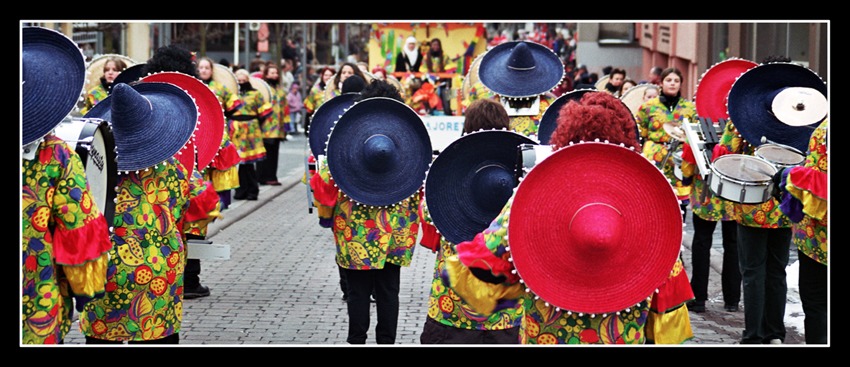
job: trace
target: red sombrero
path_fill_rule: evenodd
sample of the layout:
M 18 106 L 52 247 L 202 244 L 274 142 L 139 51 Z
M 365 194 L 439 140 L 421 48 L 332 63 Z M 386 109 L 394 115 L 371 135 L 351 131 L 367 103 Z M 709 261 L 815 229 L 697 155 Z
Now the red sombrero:
M 224 113 L 216 95 L 208 86 L 198 79 L 192 76 L 178 72 L 161 72 L 142 77 L 141 82 L 165 82 L 173 84 L 185 90 L 195 100 L 199 114 L 199 120 L 194 137 L 187 145 L 192 144 L 197 150 L 197 163 L 199 170 L 206 168 L 212 161 L 219 150 L 224 131 L 225 124 Z
M 552 305 L 569 311 L 592 314 L 607 314 L 633 307 L 649 298 L 667 279 L 679 254 L 682 238 L 682 219 L 678 201 L 666 178 L 651 162 L 631 149 L 607 143 L 589 142 L 567 146 L 555 152 L 531 169 L 519 185 L 512 204 L 508 228 L 511 257 L 518 274 L 531 292 Z
M 753 61 L 737 58 L 731 58 L 713 65 L 703 73 L 698 82 L 694 98 L 695 107 L 698 115 L 702 117 L 710 118 L 715 121 L 729 117 L 726 104 L 726 98 L 730 89 L 735 80 L 745 72 L 750 69 L 759 65 Z

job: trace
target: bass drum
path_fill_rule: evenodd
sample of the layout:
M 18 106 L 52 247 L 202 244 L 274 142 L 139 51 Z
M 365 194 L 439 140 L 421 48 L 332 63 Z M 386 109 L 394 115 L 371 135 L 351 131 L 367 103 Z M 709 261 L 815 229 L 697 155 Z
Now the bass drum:
M 104 120 L 98 119 L 72 118 L 61 123 L 55 128 L 54 133 L 68 144 L 80 157 L 84 166 L 90 191 L 95 203 L 104 215 L 110 227 L 113 220 L 115 205 L 115 187 L 117 183 L 117 166 L 114 140 L 110 125 Z
M 770 199 L 773 185 L 772 178 L 777 171 L 775 167 L 761 158 L 740 154 L 727 154 L 716 159 L 711 167 L 712 173 L 708 178 L 708 183 L 712 192 L 717 196 L 730 201 L 743 204 L 757 204 L 765 202 Z

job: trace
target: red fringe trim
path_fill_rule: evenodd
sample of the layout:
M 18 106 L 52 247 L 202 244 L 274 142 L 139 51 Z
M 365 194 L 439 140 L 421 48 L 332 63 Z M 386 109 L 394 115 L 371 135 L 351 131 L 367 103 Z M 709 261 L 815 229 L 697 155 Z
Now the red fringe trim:
M 190 223 L 208 219 L 211 212 L 215 211 L 220 199 L 211 182 L 207 181 L 205 184 L 205 189 L 202 190 L 200 194 L 190 199 L 189 207 L 184 217 L 186 222 Z
M 214 158 L 211 164 L 212 167 L 219 170 L 225 170 L 234 166 L 240 163 L 241 161 L 238 150 L 234 144 L 230 143 L 227 144 L 219 150 L 217 155 Z
M 810 167 L 797 166 L 792 168 L 790 171 L 788 180 L 795 186 L 799 188 L 810 192 L 814 195 L 820 198 L 827 199 L 828 191 L 827 182 L 828 184 L 828 178 L 826 173 L 815 170 Z
M 101 212 L 97 217 L 86 223 L 82 227 L 71 230 L 66 229 L 63 225 L 59 225 L 54 234 L 54 250 L 57 263 L 65 265 L 79 265 L 97 258 L 112 248 L 112 243 L 106 220 Z
M 493 274 L 497 276 L 505 276 L 512 283 L 516 283 L 519 279 L 517 275 L 511 273 L 513 268 L 510 262 L 494 255 L 486 245 L 483 233 L 478 233 L 472 241 L 467 241 L 457 244 L 456 248 L 458 253 L 458 257 L 464 265 L 471 268 L 473 267 L 488 270 Z
M 310 179 L 310 185 L 313 191 L 313 196 L 316 201 L 325 206 L 332 207 L 336 205 L 339 189 L 335 186 L 332 178 L 329 183 L 325 183 L 319 174 L 314 174 Z

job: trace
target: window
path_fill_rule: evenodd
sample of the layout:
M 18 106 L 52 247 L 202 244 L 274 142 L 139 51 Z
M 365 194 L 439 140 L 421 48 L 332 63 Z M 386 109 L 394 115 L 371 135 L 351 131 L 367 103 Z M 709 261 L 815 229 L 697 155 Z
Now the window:
M 635 39 L 634 35 L 635 31 L 634 23 L 600 23 L 599 27 L 598 44 L 629 44 L 633 43 Z

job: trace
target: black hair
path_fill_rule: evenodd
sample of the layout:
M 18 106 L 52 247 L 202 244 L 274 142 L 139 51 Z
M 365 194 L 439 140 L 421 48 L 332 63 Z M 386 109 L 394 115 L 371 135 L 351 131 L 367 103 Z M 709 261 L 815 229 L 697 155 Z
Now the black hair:
M 152 73 L 168 71 L 179 72 L 193 76 L 198 77 L 193 55 L 185 48 L 179 45 L 173 44 L 158 48 L 151 58 L 147 61 L 142 71 L 142 75 L 147 75 Z
M 342 82 L 341 93 L 357 92 L 361 92 L 366 86 L 366 81 L 361 77 L 355 74 L 350 76 L 344 81 Z
M 404 100 L 396 87 L 385 81 L 375 78 L 365 87 L 355 99 L 356 102 L 373 97 L 386 97 L 394 99 L 404 103 Z

